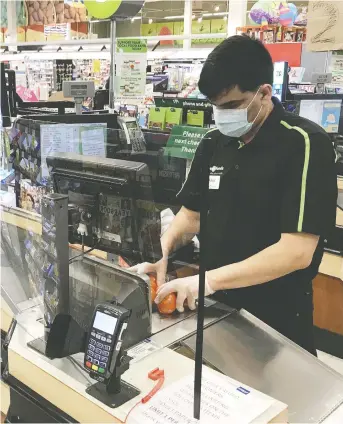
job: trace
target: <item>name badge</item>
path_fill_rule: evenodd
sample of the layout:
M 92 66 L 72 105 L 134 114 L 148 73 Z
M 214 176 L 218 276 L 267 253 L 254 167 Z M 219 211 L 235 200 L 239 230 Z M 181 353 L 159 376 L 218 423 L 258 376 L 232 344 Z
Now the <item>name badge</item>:
M 212 190 L 218 190 L 220 186 L 221 175 L 210 175 L 209 178 L 209 189 Z

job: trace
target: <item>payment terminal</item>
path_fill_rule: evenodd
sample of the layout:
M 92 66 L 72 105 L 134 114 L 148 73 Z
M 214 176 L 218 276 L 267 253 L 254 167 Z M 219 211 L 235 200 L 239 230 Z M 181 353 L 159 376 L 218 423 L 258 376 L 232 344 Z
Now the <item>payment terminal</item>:
M 114 371 L 118 361 L 120 361 L 123 339 L 131 312 L 120 305 L 109 303 L 101 303 L 96 306 L 89 332 L 85 352 L 85 357 L 84 364 L 91 377 L 101 382 L 105 382 L 110 378 Z

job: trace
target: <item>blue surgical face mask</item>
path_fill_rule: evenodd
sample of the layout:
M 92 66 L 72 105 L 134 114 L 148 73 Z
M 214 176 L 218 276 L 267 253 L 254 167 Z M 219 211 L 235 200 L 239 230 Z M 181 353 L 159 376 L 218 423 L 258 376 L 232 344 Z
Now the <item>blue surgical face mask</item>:
M 223 134 L 227 136 L 234 137 L 238 138 L 246 134 L 251 130 L 254 123 L 261 112 L 262 105 L 255 119 L 251 122 L 248 121 L 248 110 L 250 106 L 255 99 L 259 91 L 257 91 L 254 97 L 246 108 L 240 109 L 221 109 L 213 105 L 214 119 L 217 127 L 219 131 Z

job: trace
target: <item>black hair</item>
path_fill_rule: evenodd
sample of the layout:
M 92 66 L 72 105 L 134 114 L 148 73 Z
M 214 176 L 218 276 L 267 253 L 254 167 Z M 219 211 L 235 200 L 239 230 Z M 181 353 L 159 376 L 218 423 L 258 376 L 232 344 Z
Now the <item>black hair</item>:
M 228 90 L 236 86 L 243 92 L 250 91 L 256 91 L 260 85 L 267 84 L 273 85 L 273 63 L 270 55 L 268 51 L 260 41 L 252 39 L 245 35 L 236 35 L 226 39 L 211 52 L 204 65 L 200 76 L 199 85 L 199 91 L 212 100 L 216 99 L 223 91 Z
M 34 199 L 32 195 L 28 193 L 26 193 L 26 197 L 30 198 L 30 199 L 32 202 L 34 208 L 35 203 Z

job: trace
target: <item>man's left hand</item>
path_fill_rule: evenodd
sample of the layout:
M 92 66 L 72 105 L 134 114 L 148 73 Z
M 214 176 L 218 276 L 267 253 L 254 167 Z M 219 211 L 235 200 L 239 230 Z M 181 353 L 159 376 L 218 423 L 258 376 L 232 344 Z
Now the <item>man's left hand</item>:
M 176 293 L 177 297 L 176 303 L 176 307 L 179 312 L 184 312 L 184 303 L 186 299 L 189 309 L 194 310 L 196 309 L 196 300 L 198 299 L 199 283 L 199 275 L 194 275 L 196 276 L 187 277 L 173 280 L 160 286 L 156 296 L 155 303 L 159 304 L 163 299 L 171 293 Z M 215 291 L 211 287 L 205 276 L 205 296 L 213 295 Z

